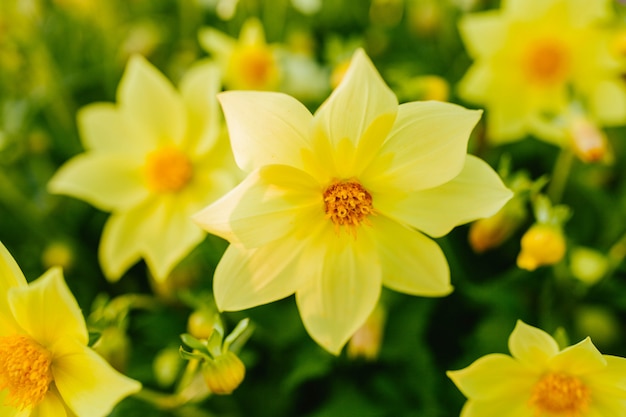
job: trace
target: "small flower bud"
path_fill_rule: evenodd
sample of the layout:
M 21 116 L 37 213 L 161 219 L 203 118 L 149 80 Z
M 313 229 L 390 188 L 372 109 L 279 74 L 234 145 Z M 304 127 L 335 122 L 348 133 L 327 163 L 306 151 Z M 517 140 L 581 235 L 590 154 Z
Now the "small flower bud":
M 373 360 L 377 358 L 381 347 L 383 336 L 383 332 L 386 319 L 386 311 L 379 303 L 366 321 L 356 332 L 349 341 L 347 348 L 347 356 L 353 359 L 361 357 L 367 360 Z
M 158 353 L 153 363 L 153 370 L 155 378 L 159 386 L 164 388 L 172 385 L 177 379 L 183 364 L 183 360 L 180 356 L 178 348 L 165 348 Z
M 521 251 L 517 259 L 517 267 L 531 271 L 541 266 L 554 264 L 560 261 L 564 257 L 566 249 L 566 243 L 562 232 L 559 227 L 547 224 L 542 224 L 536 223 L 522 236 L 521 243 Z
M 592 285 L 602 278 L 608 270 L 609 264 L 607 257 L 602 253 L 594 249 L 582 247 L 578 247 L 573 249 L 570 256 L 570 268 L 574 277 L 587 284 Z
M 198 339 L 209 339 L 213 332 L 216 321 L 219 320 L 219 315 L 210 309 L 206 308 L 201 308 L 203 309 L 196 310 L 191 313 L 188 319 L 187 326 L 188 333 Z
M 611 153 L 609 147 L 607 139 L 603 131 L 585 117 L 577 117 L 571 122 L 569 130 L 574 151 L 581 161 L 586 163 L 599 162 L 611 157 Z
M 481 253 L 499 246 L 511 236 L 518 228 L 524 220 L 526 216 L 523 201 L 519 199 L 515 198 L 508 202 L 501 210 L 491 217 L 477 220 L 471 224 L 468 237 L 469 243 L 475 253 Z
M 202 368 L 202 373 L 209 390 L 215 394 L 224 395 L 230 394 L 240 385 L 244 378 L 245 374 L 245 364 L 232 352 L 228 351 L 213 359 L 211 359 L 204 362 Z

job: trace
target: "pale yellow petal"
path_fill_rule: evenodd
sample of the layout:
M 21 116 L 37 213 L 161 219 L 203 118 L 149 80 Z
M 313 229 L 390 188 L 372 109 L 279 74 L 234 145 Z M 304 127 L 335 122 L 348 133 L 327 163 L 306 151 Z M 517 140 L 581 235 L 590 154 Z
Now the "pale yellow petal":
M 310 129 L 313 117 L 306 107 L 295 99 L 282 93 L 264 92 L 230 91 L 218 95 L 226 119 L 235 158 L 238 164 L 243 170 L 250 171 L 265 165 L 276 164 L 290 165 L 302 169 L 303 165 L 301 154 L 302 150 L 310 147 Z
M 67 415 L 64 403 L 55 390 L 51 388 L 48 392 L 41 403 L 34 407 L 29 417 L 66 417 Z
M 370 235 L 378 250 L 379 261 L 381 265 L 383 285 L 393 290 L 413 295 L 426 296 L 445 296 L 453 290 L 450 284 L 450 273 L 446 259 L 441 249 L 436 243 L 419 232 L 415 230 L 407 228 L 384 216 L 380 215 L 371 217 L 371 227 L 364 226 L 360 228 L 358 232 Z
M 59 346 L 53 359 L 52 371 L 57 388 L 65 402 L 78 417 L 103 417 L 109 414 L 114 406 L 126 396 L 138 392 L 141 388 L 141 384 L 121 374 L 115 370 L 102 358 L 90 349 L 68 340 L 63 346 Z
M 93 152 L 87 152 L 74 157 L 64 164 L 55 174 L 48 183 L 48 189 L 50 193 L 68 195 L 83 200 L 103 211 L 124 210 L 134 206 L 147 198 L 150 192 L 146 186 L 141 169 L 142 159 L 138 160 L 127 156 Z
M 149 136 L 145 135 L 145 131 L 138 126 L 136 120 L 130 118 L 111 103 L 93 103 L 80 109 L 77 116 L 77 120 L 82 142 L 86 150 L 91 150 L 125 155 L 129 154 L 134 156 L 143 155 L 154 147 L 154 143 Z
M 395 124 L 380 152 L 380 156 L 371 163 L 362 176 L 365 185 L 371 187 L 372 191 L 387 190 L 391 187 L 403 191 L 423 190 L 446 183 L 458 175 L 464 167 L 469 137 L 472 130 L 480 118 L 482 112 L 467 109 L 448 103 L 429 101 L 407 103 L 400 106 Z
M 146 213 L 150 206 L 150 202 L 148 202 L 136 208 L 122 213 L 115 213 L 111 215 L 105 224 L 102 234 L 99 249 L 99 260 L 105 276 L 110 281 L 118 281 L 126 271 L 141 258 L 141 248 L 143 243 L 149 235 L 149 233 L 144 222 Z
M 314 269 L 310 268 L 309 262 L 323 262 L 322 256 L 313 260 L 306 240 L 287 237 L 255 249 L 246 249 L 240 246 L 231 244 L 225 252 L 216 269 L 213 284 L 214 295 L 217 305 L 220 310 L 232 311 L 241 310 L 269 303 L 290 296 L 300 288 L 306 280 L 311 278 Z
M 87 345 L 88 337 L 85 321 L 80 308 L 65 282 L 60 268 L 55 267 L 49 270 L 36 280 L 25 287 L 15 287 L 10 290 L 8 299 L 11 310 L 17 322 L 24 331 L 40 344 L 45 347 L 52 346 L 58 339 L 73 339 Z
M 265 33 L 262 22 L 257 18 L 253 17 L 247 19 L 242 26 L 240 31 L 239 38 L 239 43 L 246 45 L 251 45 L 266 44 Z
M 185 139 L 192 154 L 202 154 L 212 149 L 220 137 L 222 126 L 221 115 L 217 98 L 217 93 L 221 91 L 221 75 L 218 67 L 210 61 L 201 61 L 187 71 L 180 83 L 180 89 L 187 112 L 187 134 Z
M 459 96 L 465 100 L 477 104 L 485 104 L 488 93 L 491 89 L 491 85 L 494 75 L 489 65 L 480 62 L 476 62 L 469 68 L 457 85 Z
M 583 375 L 589 373 L 597 372 L 605 369 L 607 362 L 591 341 L 590 338 L 587 338 L 577 344 L 566 348 L 550 359 L 548 365 L 551 369 L 563 371 L 576 375 Z
M 527 20 L 536 20 L 544 14 L 552 7 L 556 4 L 562 2 L 562 0 L 503 0 L 501 8 L 509 21 L 515 20 L 520 21 Z
M 382 116 L 394 118 L 398 108 L 397 98 L 385 83 L 370 60 L 362 49 L 358 49 L 354 54 L 350 66 L 340 84 L 320 107 L 315 114 L 315 129 L 332 144 L 333 148 L 338 148 L 342 141 L 348 141 L 355 148 L 359 148 L 363 137 L 374 121 Z M 378 145 L 386 136 L 370 139 L 378 139 L 378 144 L 370 144 L 364 146 L 371 146 Z
M 143 57 L 136 55 L 129 60 L 127 67 L 118 87 L 118 104 L 121 111 L 128 117 L 135 121 L 136 125 L 141 128 L 145 135 L 155 144 L 165 144 L 170 143 L 179 144 L 183 141 L 186 130 L 186 119 L 185 108 L 181 98 L 168 79 Z
M 8 293 L 11 288 L 22 287 L 27 287 L 27 282 L 22 272 L 14 259 L 8 251 L 6 247 L 0 241 L 0 337 L 5 335 L 14 334 L 18 326 L 11 312 L 8 302 Z
M 411 193 L 406 197 L 394 193 L 377 195 L 375 206 L 376 210 L 405 224 L 410 225 L 434 237 L 441 237 L 449 232 L 458 225 L 495 214 L 513 195 L 511 191 L 506 188 L 497 174 L 487 163 L 472 155 L 467 155 L 465 164 L 460 174 L 452 180 L 440 186 L 430 189 Z
M 617 125 L 626 123 L 626 87 L 621 79 L 607 80 L 599 82 L 591 94 L 589 105 L 594 117 L 603 124 L 610 125 Z
M 529 398 L 531 389 L 540 374 L 533 372 L 510 356 L 502 354 L 489 354 L 478 359 L 466 368 L 456 371 L 447 371 L 448 376 L 468 399 L 484 401 L 515 397 L 520 398 Z
M 364 235 L 359 235 L 356 240 L 344 233 L 338 237 L 331 232 L 327 235 L 328 241 L 326 250 L 306 259 L 314 276 L 296 291 L 296 300 L 303 323 L 308 332 L 315 341 L 331 353 L 337 355 L 348 340 L 365 321 L 374 308 L 380 295 L 382 274 L 373 243 Z
M 545 369 L 549 360 L 559 352 L 559 347 L 555 340 L 547 333 L 542 330 L 526 324 L 520 320 L 518 320 L 514 329 L 510 336 L 508 345 L 511 353 L 516 359 L 526 366 L 532 369 Z
M 8 390 L 3 390 L 1 391 L 0 392 L 0 415 L 4 417 L 22 417 L 25 415 L 23 414 L 19 415 L 18 411 L 15 407 L 3 405 L 5 404 L 6 397 L 8 393 Z M 1 332 L 0 335 L 2 334 Z
M 158 280 L 164 280 L 175 266 L 196 246 L 204 239 L 205 233 L 192 221 L 190 209 L 185 207 L 182 200 L 176 196 L 170 196 L 159 200 L 150 207 L 151 211 L 146 213 L 143 227 L 146 232 L 145 239 L 139 244 L 143 247 L 141 251 L 152 274 Z
M 603 369 L 590 375 L 584 376 L 587 378 L 593 378 L 594 384 L 602 387 L 602 389 L 609 389 L 621 391 L 623 395 L 626 395 L 626 359 L 624 358 L 610 355 L 603 355 L 603 357 L 606 362 L 606 367 Z
M 507 22 L 503 19 L 499 10 L 494 10 L 478 13 L 474 13 L 463 16 L 459 21 L 459 30 L 468 52 L 473 58 L 482 57 L 489 57 L 502 48 L 506 40 Z
M 310 217 L 318 213 L 318 221 L 324 221 L 322 191 L 317 183 L 307 173 L 286 165 L 270 165 L 254 171 L 241 183 L 225 196 L 193 216 L 194 221 L 204 229 L 233 243 L 238 243 L 248 248 L 258 247 L 285 236 L 304 223 L 316 220 Z
M 497 398 L 485 401 L 471 400 L 467 402 L 462 411 L 460 417 L 485 417 L 489 416 L 506 417 L 528 417 L 533 416 L 533 411 L 527 404 L 527 397 L 523 397 L 512 393 L 511 395 Z
M 202 48 L 214 56 L 219 61 L 225 62 L 232 52 L 236 45 L 236 40 L 220 31 L 210 27 L 204 27 L 199 30 L 198 35 L 198 40 Z

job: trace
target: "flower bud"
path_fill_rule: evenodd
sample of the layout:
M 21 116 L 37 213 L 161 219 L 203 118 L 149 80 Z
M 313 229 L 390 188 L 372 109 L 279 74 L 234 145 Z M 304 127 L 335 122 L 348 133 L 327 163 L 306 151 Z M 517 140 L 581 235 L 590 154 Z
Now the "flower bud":
M 153 363 L 153 370 L 156 381 L 159 386 L 164 388 L 172 385 L 177 379 L 183 364 L 183 361 L 179 353 L 179 349 L 175 348 L 165 348 L 158 353 Z
M 491 217 L 477 220 L 470 225 L 468 237 L 469 243 L 475 253 L 481 253 L 499 246 L 511 236 L 518 228 L 524 220 L 526 216 L 526 212 L 524 208 L 523 201 L 515 198 L 508 202 L 501 210 Z
M 224 395 L 230 394 L 240 385 L 244 378 L 245 374 L 245 367 L 243 363 L 233 352 L 228 351 L 213 359 L 207 360 L 203 363 L 202 372 L 203 376 L 209 390 L 215 394 Z
M 193 311 L 188 318 L 187 327 L 188 333 L 198 339 L 209 339 L 214 329 L 214 325 L 219 318 L 218 314 L 210 309 L 206 308 L 203 308 L 198 310 Z
M 611 158 L 611 154 L 606 136 L 602 130 L 585 117 L 576 117 L 571 121 L 569 132 L 571 138 L 574 151 L 581 161 L 588 163 L 597 162 Z
M 565 237 L 559 227 L 548 224 L 535 223 L 522 237 L 521 242 L 521 251 L 517 259 L 517 267 L 531 271 L 541 266 L 554 264 L 560 261 L 564 257 L 566 249 Z
M 383 336 L 383 332 L 386 319 L 386 311 L 379 303 L 366 321 L 356 332 L 349 341 L 347 347 L 347 356 L 353 359 L 361 357 L 367 360 L 373 360 L 377 358 L 381 347 Z
M 609 262 L 606 256 L 602 253 L 594 249 L 582 247 L 578 247 L 573 249 L 570 256 L 570 269 L 574 277 L 587 284 L 592 285 L 601 279 L 606 273 L 609 266 Z

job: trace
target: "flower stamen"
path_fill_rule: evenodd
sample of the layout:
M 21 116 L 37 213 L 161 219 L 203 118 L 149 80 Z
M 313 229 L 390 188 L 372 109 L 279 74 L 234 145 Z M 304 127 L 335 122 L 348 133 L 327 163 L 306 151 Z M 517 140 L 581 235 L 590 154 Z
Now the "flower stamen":
M 145 174 L 148 185 L 153 191 L 163 193 L 171 193 L 178 192 L 188 184 L 192 178 L 193 174 L 193 166 L 187 155 L 175 148 L 167 146 L 159 149 L 148 154 L 145 167 Z
M 549 373 L 542 377 L 534 386 L 529 403 L 536 410 L 536 415 L 541 416 L 546 414 L 565 417 L 582 417 L 588 409 L 591 401 L 589 388 L 578 378 L 570 375 L 559 373 Z
M 345 226 L 349 234 L 356 236 L 356 230 L 361 223 L 368 223 L 367 217 L 374 213 L 371 194 L 357 181 L 335 181 L 324 191 L 323 196 L 325 207 L 326 218 L 330 219 L 334 223 L 336 232 L 339 233 L 341 226 Z
M 37 405 L 43 400 L 53 379 L 51 371 L 51 353 L 29 337 L 22 335 L 13 335 L 0 338 L 0 391 L 7 389 L 8 393 L 5 404 L 21 410 Z
M 544 40 L 533 43 L 527 51 L 525 57 L 523 65 L 523 69 L 527 78 L 532 82 L 543 85 L 553 85 L 565 81 L 568 75 L 570 67 L 570 57 L 567 48 L 559 42 L 551 40 Z

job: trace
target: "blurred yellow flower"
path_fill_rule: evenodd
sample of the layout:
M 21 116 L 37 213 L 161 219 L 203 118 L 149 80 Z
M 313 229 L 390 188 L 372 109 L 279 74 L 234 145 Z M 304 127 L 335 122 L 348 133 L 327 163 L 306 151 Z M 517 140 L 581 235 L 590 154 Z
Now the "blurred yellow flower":
M 60 268 L 52 268 L 41 277 L 29 285 L 14 260 L 4 246 L 0 243 L 0 412 L 3 417 L 23 417 L 32 416 L 63 417 L 70 415 L 80 417 L 102 417 L 108 415 L 116 404 L 125 397 L 140 390 L 141 384 L 117 372 L 103 359 L 87 346 L 88 334 L 83 316 L 79 307 L 65 283 Z
M 552 265 L 562 260 L 566 252 L 566 242 L 561 227 L 548 224 L 535 223 L 524 234 L 521 239 L 521 250 L 517 258 L 517 267 L 531 271 L 541 266 Z
M 281 299 L 294 293 L 305 328 L 321 346 L 336 354 L 372 312 L 378 300 L 382 284 L 397 291 L 424 296 L 444 296 L 452 290 L 447 262 L 439 246 L 419 231 L 435 237 L 445 235 L 456 225 L 495 213 L 512 196 L 495 172 L 482 160 L 466 154 L 467 140 L 481 114 L 449 103 L 433 102 L 413 102 L 400 105 L 363 51 L 357 50 L 343 81 L 313 116 L 298 100 L 284 94 L 265 92 L 226 92 L 219 96 L 225 115 L 237 164 L 249 173 L 246 179 L 228 194 L 196 215 L 195 220 L 207 230 L 232 242 L 215 271 L 214 292 L 219 310 L 240 310 Z
M 199 41 L 202 47 L 211 54 L 220 66 L 224 75 L 223 83 L 227 89 L 258 90 L 277 90 L 281 79 L 281 72 L 275 46 L 266 44 L 265 35 L 262 23 L 257 18 L 248 18 L 241 28 L 239 39 L 235 39 L 213 28 L 205 27 L 199 31 Z
M 96 103 L 81 110 L 78 116 L 79 129 L 86 152 L 75 157 L 62 166 L 49 183 L 49 190 L 83 199 L 98 208 L 112 213 L 105 226 L 99 251 L 100 261 L 107 279 L 116 280 L 143 256 L 156 280 L 164 280 L 176 264 L 204 239 L 204 233 L 190 219 L 191 215 L 232 188 L 239 178 L 228 143 L 215 96 L 220 89 L 219 71 L 212 64 L 202 63 L 192 68 L 181 81 L 180 95 L 160 72 L 140 56 L 134 56 L 129 62 L 118 89 L 118 104 Z
M 608 355 L 602 355 L 588 338 L 574 345 L 561 350 L 553 338 L 541 330 L 519 321 L 509 338 L 509 347 L 512 357 L 504 354 L 490 354 L 479 359 L 468 367 L 458 371 L 449 371 L 448 375 L 468 399 L 461 413 L 461 417 L 483 417 L 487 416 L 510 417 L 603 417 L 623 415 L 626 404 L 626 359 Z
M 605 25 L 613 18 L 611 0 L 505 0 L 501 9 L 466 15 L 460 22 L 461 33 L 470 55 L 475 61 L 459 85 L 462 98 L 487 107 L 488 131 L 491 139 L 497 142 L 519 139 L 528 133 L 563 146 L 568 146 L 566 130 L 569 124 L 570 113 L 577 114 L 580 110 L 601 125 L 614 125 L 626 122 L 626 87 L 620 77 L 624 70 L 624 65 L 615 52 L 611 36 Z

